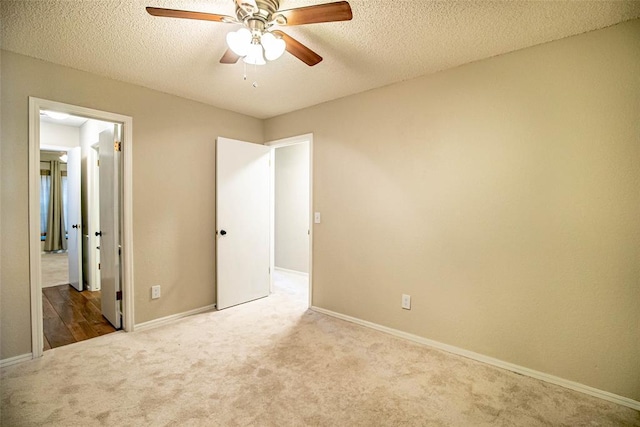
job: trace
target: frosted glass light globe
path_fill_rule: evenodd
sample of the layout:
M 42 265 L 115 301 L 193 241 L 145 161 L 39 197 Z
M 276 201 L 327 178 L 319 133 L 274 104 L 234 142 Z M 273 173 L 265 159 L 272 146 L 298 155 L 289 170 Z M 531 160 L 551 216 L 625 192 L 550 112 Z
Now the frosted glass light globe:
M 248 49 L 248 54 L 244 57 L 243 61 L 248 64 L 257 65 L 262 65 L 266 64 L 263 53 L 263 47 L 259 44 L 251 44 Z
M 264 48 L 265 54 L 266 59 L 272 61 L 278 59 L 284 52 L 286 47 L 286 43 L 281 39 L 275 37 L 272 33 L 268 33 L 263 34 L 261 38 L 261 43 Z
M 228 33 L 226 37 L 227 44 L 232 51 L 239 56 L 243 56 L 247 55 L 249 47 L 251 46 L 251 40 L 252 38 L 251 33 L 247 28 L 242 28 L 237 31 Z

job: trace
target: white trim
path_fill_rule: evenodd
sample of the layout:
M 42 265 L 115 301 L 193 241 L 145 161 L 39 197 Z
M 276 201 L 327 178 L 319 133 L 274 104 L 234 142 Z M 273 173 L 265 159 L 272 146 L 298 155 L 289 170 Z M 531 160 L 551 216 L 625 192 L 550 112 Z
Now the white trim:
M 264 145 L 269 146 L 275 148 L 280 148 L 288 146 L 295 145 L 306 142 L 312 142 L 313 138 L 313 133 L 309 133 L 305 134 L 266 142 Z
M 135 325 L 135 331 L 137 332 L 157 327 L 166 325 L 174 322 L 182 318 L 214 310 L 216 306 L 215 303 L 207 306 L 192 310 L 167 316 L 138 324 Z
M 41 106 L 37 98 L 29 97 L 29 238 L 31 311 L 31 349 L 33 358 L 42 356 L 44 350 L 43 327 L 43 315 L 41 291 L 41 257 L 40 230 L 40 187 L 38 181 L 40 162 L 40 110 Z
M 270 149 L 269 170 L 270 175 L 269 194 L 269 216 L 270 214 L 269 223 L 269 270 L 270 294 L 274 292 L 274 280 L 273 273 L 275 269 L 275 149 Z
M 311 306 L 311 310 L 373 329 L 414 342 L 468 358 L 537 379 L 605 400 L 625 406 L 636 410 L 640 410 L 640 402 L 632 399 L 572 381 L 504 361 L 457 347 L 384 326 L 371 322 L 339 313 L 319 307 Z
M 314 150 L 313 133 L 309 133 L 301 135 L 267 142 L 263 145 L 269 146 L 273 149 L 308 142 L 309 144 L 309 259 L 308 286 L 309 292 L 308 303 L 308 307 L 312 307 L 313 301 L 313 244 L 314 226 L 313 217 L 314 213 L 313 192 L 314 173 L 313 168 L 313 154 Z M 275 270 L 274 259 L 274 243 L 275 237 L 272 237 L 271 248 L 271 270 Z M 275 224 L 275 219 L 272 214 L 271 223 L 271 235 L 274 236 Z M 272 178 L 271 193 L 272 205 L 274 202 L 274 181 Z M 272 212 L 274 211 L 272 206 Z
M 32 352 L 33 358 L 41 357 L 43 353 L 43 319 L 41 285 L 39 180 L 40 145 L 40 109 L 59 111 L 92 119 L 121 123 L 123 127 L 122 153 L 123 159 L 123 215 L 122 272 L 123 278 L 122 289 L 124 297 L 123 304 L 123 329 L 128 332 L 133 331 L 134 323 L 133 247 L 132 222 L 133 211 L 132 194 L 132 152 L 133 146 L 132 117 L 34 97 L 29 97 L 29 217 L 31 320 Z
M 134 331 L 135 320 L 134 317 L 134 271 L 133 248 L 133 134 L 132 117 L 118 115 L 123 121 L 121 148 L 123 155 L 123 180 L 121 187 L 123 192 L 122 197 L 122 233 L 123 237 L 122 248 L 122 259 L 121 259 L 123 283 L 123 328 L 126 332 L 130 332 Z
M 66 151 L 76 147 L 66 146 L 53 145 L 45 144 L 41 144 L 40 147 L 41 150 L 54 151 L 59 152 Z M 80 147 L 80 145 L 77 146 Z
M 308 273 L 300 271 L 282 268 L 280 267 L 274 267 L 274 270 L 292 274 L 308 277 L 309 275 Z
M 33 359 L 33 357 L 32 353 L 25 353 L 27 354 L 20 355 L 5 359 L 1 360 L 0 361 L 0 368 L 2 368 L 31 360 Z

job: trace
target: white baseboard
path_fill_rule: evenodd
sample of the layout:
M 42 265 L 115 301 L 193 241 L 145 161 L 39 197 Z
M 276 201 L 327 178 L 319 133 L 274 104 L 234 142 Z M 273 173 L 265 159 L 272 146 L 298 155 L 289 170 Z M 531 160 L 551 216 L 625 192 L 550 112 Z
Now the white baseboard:
M 32 353 L 29 353 L 21 355 L 1 360 L 0 361 L 0 368 L 3 368 L 9 366 L 27 361 L 33 359 L 33 357 Z
M 383 332 L 421 344 L 439 349 L 451 353 L 465 357 L 547 382 L 625 406 L 636 410 L 640 410 L 640 402 L 602 390 L 521 366 L 484 355 L 429 339 L 360 319 L 315 306 L 312 306 L 311 309 L 320 313 L 324 314 Z
M 133 331 L 140 331 L 149 329 L 169 324 L 179 319 L 197 314 L 203 313 L 215 309 L 217 305 L 213 304 L 207 306 L 176 314 L 156 319 L 138 324 L 135 325 Z
M 274 270 L 280 271 L 282 272 L 294 274 L 303 276 L 308 277 L 309 275 L 308 273 L 302 272 L 300 271 L 287 269 L 279 267 L 274 267 Z
M 66 285 L 70 283 L 65 283 L 61 282 L 63 283 L 46 284 L 42 284 L 41 287 L 41 288 L 45 289 L 44 288 L 54 287 L 64 285 Z

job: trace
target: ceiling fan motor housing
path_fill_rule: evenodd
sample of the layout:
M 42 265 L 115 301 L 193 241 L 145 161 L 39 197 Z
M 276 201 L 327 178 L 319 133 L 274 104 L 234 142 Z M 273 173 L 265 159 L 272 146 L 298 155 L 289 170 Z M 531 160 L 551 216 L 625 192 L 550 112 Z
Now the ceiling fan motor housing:
M 256 0 L 257 11 L 251 13 L 252 7 L 245 8 L 240 4 L 243 2 L 236 2 L 236 15 L 239 21 L 247 23 L 248 19 L 255 20 L 259 20 L 266 24 L 272 20 L 272 15 L 276 13 L 279 8 L 279 0 Z

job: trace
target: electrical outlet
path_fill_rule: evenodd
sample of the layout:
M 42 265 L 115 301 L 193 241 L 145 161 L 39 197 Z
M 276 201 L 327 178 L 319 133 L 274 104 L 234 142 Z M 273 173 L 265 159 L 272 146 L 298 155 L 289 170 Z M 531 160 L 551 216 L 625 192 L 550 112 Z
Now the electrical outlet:
M 160 298 L 161 294 L 161 289 L 160 285 L 156 285 L 151 287 L 151 297 L 152 299 L 156 299 Z
M 402 297 L 402 301 L 401 305 L 403 309 L 411 310 L 411 296 L 406 294 L 403 294 Z

